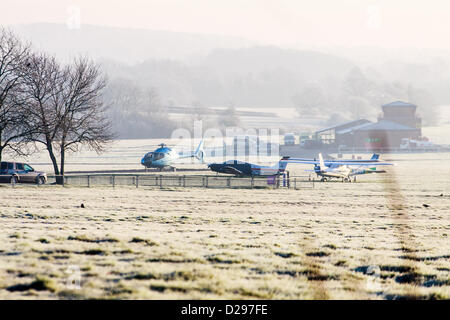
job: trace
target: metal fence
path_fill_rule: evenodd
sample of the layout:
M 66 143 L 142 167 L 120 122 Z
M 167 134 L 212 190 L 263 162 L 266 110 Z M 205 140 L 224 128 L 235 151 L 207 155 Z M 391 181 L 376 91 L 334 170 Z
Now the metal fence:
M 176 187 L 222 188 L 291 188 L 295 189 L 314 188 L 314 181 L 310 180 L 305 176 L 288 177 L 286 176 L 262 177 L 243 177 L 200 175 L 136 175 L 114 174 L 97 174 L 93 175 L 64 175 L 64 185 L 71 186 L 82 186 L 86 187 L 103 186 L 109 186 L 113 187 L 118 186 L 153 187 L 165 188 Z M 48 184 L 56 183 L 56 176 L 48 176 Z

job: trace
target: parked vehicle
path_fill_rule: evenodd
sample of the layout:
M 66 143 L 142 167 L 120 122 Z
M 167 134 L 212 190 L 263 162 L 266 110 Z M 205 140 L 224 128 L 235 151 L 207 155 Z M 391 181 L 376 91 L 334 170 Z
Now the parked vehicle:
M 28 183 L 45 184 L 47 181 L 47 176 L 45 172 L 36 171 L 29 165 L 24 163 L 14 162 L 0 162 L 0 182 L 23 183 Z
M 401 140 L 400 149 L 413 149 L 417 148 L 426 149 L 431 149 L 436 148 L 436 145 L 435 145 L 431 142 L 427 140 L 417 140 L 406 138 L 404 138 Z
M 292 133 L 286 133 L 284 136 L 284 144 L 287 145 L 295 145 L 295 135 Z
M 299 143 L 301 147 L 305 147 L 306 143 L 307 140 L 311 140 L 312 138 L 311 134 L 304 132 L 302 132 L 299 136 Z

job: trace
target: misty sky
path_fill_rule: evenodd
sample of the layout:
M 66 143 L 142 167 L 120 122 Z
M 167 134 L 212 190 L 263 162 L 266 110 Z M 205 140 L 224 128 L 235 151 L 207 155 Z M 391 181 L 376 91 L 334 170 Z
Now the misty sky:
M 239 36 L 262 44 L 291 45 L 321 45 L 350 47 L 371 45 L 389 48 L 410 47 L 419 48 L 450 49 L 450 2 L 446 0 L 319 0 L 312 1 L 298 0 L 126 0 L 0 0 L 2 11 L 1 24 L 6 25 L 40 22 L 67 23 L 79 16 L 81 23 L 111 26 Z

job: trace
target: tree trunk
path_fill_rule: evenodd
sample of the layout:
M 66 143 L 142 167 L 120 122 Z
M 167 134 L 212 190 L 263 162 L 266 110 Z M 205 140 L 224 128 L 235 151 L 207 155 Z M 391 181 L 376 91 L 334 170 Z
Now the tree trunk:
M 63 180 L 64 180 L 65 160 L 65 150 L 66 149 L 62 148 L 60 154 L 60 175 L 56 177 L 56 183 L 60 185 L 62 185 L 64 184 Z
M 60 174 L 56 157 L 55 157 L 52 145 L 50 143 L 48 144 L 47 145 L 47 149 L 53 165 L 54 171 L 56 178 L 56 183 L 58 184 L 62 184 L 63 182 L 63 180 Z
M 2 153 L 4 148 L 5 147 L 1 145 L 2 137 L 2 130 L 0 130 L 0 163 L 2 159 Z
M 63 146 L 61 147 L 60 158 L 60 174 L 63 176 L 65 172 L 65 150 Z

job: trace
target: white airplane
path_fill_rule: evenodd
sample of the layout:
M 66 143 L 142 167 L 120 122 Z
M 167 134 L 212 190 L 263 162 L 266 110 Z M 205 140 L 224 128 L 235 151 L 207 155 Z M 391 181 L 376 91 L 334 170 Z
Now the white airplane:
M 354 177 L 354 181 L 356 181 L 356 175 L 359 175 L 373 173 L 383 173 L 387 171 L 383 170 L 377 170 L 376 167 L 381 166 L 393 165 L 392 163 L 380 162 L 378 154 L 374 154 L 371 159 L 367 160 L 330 160 L 324 161 L 322 154 L 319 152 L 319 160 L 313 159 L 290 158 L 286 161 L 293 163 L 314 164 L 314 170 L 306 170 L 315 172 L 318 177 L 320 177 L 323 182 L 333 179 L 342 179 L 343 182 L 351 182 L 351 177 Z

